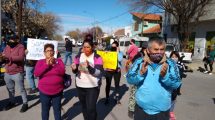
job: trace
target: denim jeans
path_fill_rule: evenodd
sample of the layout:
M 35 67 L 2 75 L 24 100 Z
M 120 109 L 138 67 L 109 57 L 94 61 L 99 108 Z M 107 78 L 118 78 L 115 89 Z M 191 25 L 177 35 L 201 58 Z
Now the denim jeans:
M 72 52 L 70 52 L 66 51 L 65 56 L 64 63 L 66 66 L 67 62 L 68 57 L 70 61 L 70 66 L 72 63 Z
M 50 107 L 52 106 L 53 108 L 55 120 L 61 120 L 61 106 L 62 92 L 59 93 L 55 95 L 47 95 L 41 92 L 40 93 L 41 108 L 42 114 L 42 120 L 49 120 L 49 115 Z
M 15 93 L 15 84 L 18 85 L 19 89 L 20 89 L 20 93 L 22 97 L 23 103 L 27 103 L 27 96 L 26 91 L 24 87 L 24 78 L 23 73 L 19 73 L 12 75 L 10 75 L 6 73 L 4 74 L 4 78 L 6 85 L 9 95 L 10 102 L 15 102 L 15 97 L 14 99 Z
M 99 95 L 100 89 L 99 87 L 89 88 L 83 88 L 77 87 L 78 97 L 80 101 L 82 107 L 82 111 L 84 118 L 84 120 L 97 120 L 97 113 L 96 108 L 97 100 Z
M 35 89 L 36 89 L 35 81 L 34 72 L 34 67 L 27 66 L 25 67 L 26 69 L 26 78 L 28 82 L 30 88 L 34 90 Z

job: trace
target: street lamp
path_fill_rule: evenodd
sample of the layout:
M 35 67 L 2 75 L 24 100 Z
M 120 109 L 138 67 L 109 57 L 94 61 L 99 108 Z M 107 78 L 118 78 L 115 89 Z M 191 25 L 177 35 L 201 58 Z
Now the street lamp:
M 89 16 L 93 16 L 93 20 L 94 18 L 92 25 L 93 26 L 95 30 L 93 30 L 93 41 L 96 39 L 95 36 L 96 38 L 95 33 L 96 28 L 95 25 L 96 24 L 95 15 L 93 13 L 86 11 L 82 11 L 85 13 L 91 15 Z

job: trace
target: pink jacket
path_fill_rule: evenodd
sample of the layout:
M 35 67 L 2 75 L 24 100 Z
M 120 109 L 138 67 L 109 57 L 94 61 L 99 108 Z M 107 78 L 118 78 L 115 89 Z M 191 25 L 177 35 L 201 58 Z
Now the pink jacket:
M 132 44 L 127 52 L 129 56 L 129 59 L 132 60 L 133 59 L 136 54 L 137 56 L 138 51 L 138 47 L 134 44 L 133 45 Z
M 38 61 L 35 67 L 35 69 L 34 73 L 36 77 L 39 77 L 39 82 L 38 87 L 41 92 L 48 95 L 54 95 L 59 93 L 63 91 L 64 87 L 63 81 L 63 77 L 65 73 L 65 68 L 64 64 L 61 59 L 57 59 L 55 60 L 56 62 L 54 65 L 50 65 L 52 66 L 46 64 L 46 60 L 44 59 Z
M 23 45 L 22 44 L 18 44 L 16 47 L 12 48 L 11 47 L 7 45 L 3 52 L 4 55 L 5 53 L 5 57 L 9 60 L 5 67 L 6 69 L 6 73 L 10 74 L 11 75 L 24 72 L 24 62 L 25 52 L 24 52 L 25 50 Z

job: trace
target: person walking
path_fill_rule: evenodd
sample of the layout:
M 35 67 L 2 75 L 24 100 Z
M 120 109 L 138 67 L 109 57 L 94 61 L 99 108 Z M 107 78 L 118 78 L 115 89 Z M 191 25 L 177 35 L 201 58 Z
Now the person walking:
M 72 41 L 71 41 L 67 38 L 65 38 L 65 43 L 66 41 L 65 46 L 66 49 L 64 61 L 65 66 L 67 63 L 68 58 L 70 62 L 70 66 L 72 63 L 72 49 L 73 45 Z
M 96 107 L 97 101 L 99 94 L 100 90 L 101 80 L 103 72 L 103 64 L 102 59 L 99 55 L 94 52 L 94 47 L 93 49 L 94 43 L 93 45 L 93 40 L 85 39 L 83 43 L 83 48 L 82 46 L 83 53 L 78 54 L 75 58 L 74 61 L 74 62 L 71 66 L 73 73 L 77 74 L 76 75 L 76 86 L 78 94 L 78 97 L 82 107 L 82 111 L 84 118 L 84 120 L 96 120 L 97 118 L 97 114 Z
M 9 95 L 9 103 L 5 106 L 4 110 L 8 110 L 14 107 L 15 105 L 15 84 L 19 86 L 21 97 L 22 95 L 22 100 L 23 104 L 21 109 L 20 112 L 26 112 L 28 108 L 28 103 L 26 91 L 24 85 L 24 74 L 23 76 L 24 70 L 24 65 L 25 49 L 23 45 L 18 42 L 20 41 L 18 36 L 12 36 L 8 42 L 7 45 L 4 50 L 2 55 L 6 61 L 5 66 L 6 71 L 4 75 L 4 78 Z
M 185 70 L 185 66 L 182 60 L 181 59 L 180 54 L 179 56 L 179 52 L 175 51 L 172 51 L 170 54 L 170 58 L 175 61 L 177 66 L 179 70 L 179 75 L 182 81 L 183 76 L 184 78 L 185 76 L 185 72 L 184 74 Z M 178 95 L 181 95 L 181 86 L 179 87 L 178 88 L 173 90 L 172 92 L 172 96 L 171 98 L 172 102 L 170 110 L 170 120 L 176 120 L 176 118 L 174 112 L 175 105 L 176 103 L 176 99 Z
M 63 61 L 59 58 L 54 58 L 54 45 L 52 44 L 46 44 L 44 47 L 44 51 L 45 59 L 42 59 L 37 62 L 34 73 L 36 77 L 39 77 L 39 82 L 38 86 L 40 93 L 41 108 L 42 120 L 49 120 L 49 113 L 51 105 L 53 107 L 54 115 L 55 120 L 61 120 L 61 101 L 63 93 L 64 86 L 63 82 L 64 82 L 63 78 L 65 73 L 65 67 Z
M 119 99 L 120 84 L 121 74 L 121 70 L 123 57 L 123 53 L 119 50 L 119 43 L 116 41 L 115 40 L 112 44 L 111 49 L 112 50 L 110 51 L 117 52 L 117 66 L 115 70 L 110 69 L 106 69 L 105 72 L 106 84 L 105 93 L 106 91 L 106 96 L 105 105 L 109 104 L 109 98 L 111 83 L 113 76 L 114 78 L 115 88 L 114 95 L 114 99 L 117 104 L 121 104 L 120 100 Z
M 38 90 L 35 83 L 35 79 L 38 79 L 34 77 L 34 69 L 37 61 L 35 60 L 27 60 L 26 58 L 25 62 L 26 76 L 27 82 L 28 80 L 29 87 L 28 94 L 31 94 L 39 92 L 38 91 Z M 28 51 L 26 48 L 25 53 L 27 56 Z
M 135 99 L 135 95 L 137 87 L 135 85 L 131 85 L 130 88 L 129 92 L 130 92 L 129 98 L 128 109 L 128 115 L 130 119 L 131 117 L 131 120 L 134 116 L 135 107 L 136 103 Z M 139 53 L 135 55 L 132 61 L 134 61 L 132 63 L 137 59 L 145 56 L 144 51 L 146 50 L 146 46 L 143 46 L 140 52 L 137 52 Z M 126 72 L 128 71 L 129 67 L 127 67 Z
M 203 59 L 204 63 L 205 71 L 204 73 L 209 73 L 207 74 L 212 75 L 213 67 L 214 60 L 215 56 L 215 50 L 212 48 L 214 47 L 208 46 L 205 58 Z M 208 71 L 208 64 L 210 68 L 210 71 Z
M 135 95 L 136 105 L 135 107 L 134 120 L 147 120 L 151 119 L 156 120 L 169 120 L 169 110 L 171 106 L 171 94 L 172 90 L 177 89 L 181 84 L 181 82 L 178 69 L 175 62 L 165 56 L 165 42 L 162 38 L 158 37 L 150 38 L 148 42 L 148 48 L 146 49 L 145 56 L 136 60 L 128 71 L 126 78 L 129 84 L 132 84 L 138 87 L 137 88 Z

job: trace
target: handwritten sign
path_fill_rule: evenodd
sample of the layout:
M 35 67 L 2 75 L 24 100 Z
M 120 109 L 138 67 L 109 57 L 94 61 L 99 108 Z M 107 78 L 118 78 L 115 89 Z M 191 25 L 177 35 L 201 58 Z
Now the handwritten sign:
M 98 54 L 102 57 L 103 63 L 103 68 L 108 69 L 114 69 L 115 70 L 117 66 L 117 62 L 118 64 L 117 59 L 117 55 L 118 57 L 117 52 L 111 52 L 101 51 L 97 51 L 97 55 Z
M 28 38 L 27 43 L 28 55 L 27 53 L 26 59 L 31 60 L 38 60 L 43 59 L 45 58 L 44 53 L 44 45 L 48 43 L 50 43 L 54 45 L 55 55 L 54 54 L 55 59 L 57 56 L 56 52 L 58 43 L 57 41 L 45 40 L 40 39 L 36 39 Z

